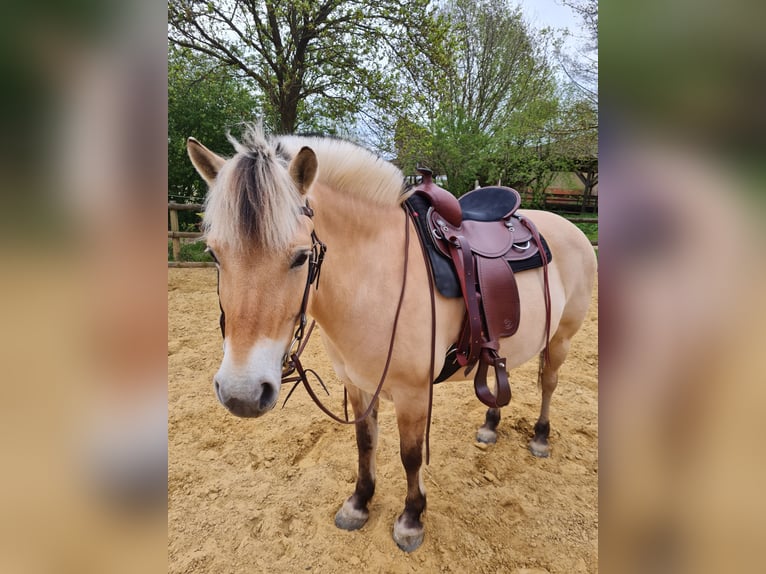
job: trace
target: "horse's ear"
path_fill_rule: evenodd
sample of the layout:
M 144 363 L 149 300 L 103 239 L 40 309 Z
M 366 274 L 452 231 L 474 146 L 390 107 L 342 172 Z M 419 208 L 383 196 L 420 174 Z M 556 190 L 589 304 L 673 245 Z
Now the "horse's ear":
M 212 184 L 226 160 L 219 156 L 207 148 L 194 138 L 190 136 L 187 140 L 187 151 L 192 162 L 195 168 L 202 178 L 210 185 Z
M 303 147 L 298 153 L 292 161 L 289 167 L 289 172 L 302 196 L 306 194 L 316 175 L 318 165 L 316 156 L 313 150 L 308 147 Z

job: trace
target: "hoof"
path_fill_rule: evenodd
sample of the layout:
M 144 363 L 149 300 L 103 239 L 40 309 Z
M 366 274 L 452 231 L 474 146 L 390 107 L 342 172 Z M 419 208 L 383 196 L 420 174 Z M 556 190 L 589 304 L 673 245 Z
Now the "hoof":
M 532 454 L 537 457 L 541 458 L 545 458 L 549 457 L 550 453 L 550 448 L 549 444 L 545 443 L 537 442 L 533 439 L 529 444 L 529 449 Z
M 335 524 L 338 528 L 349 531 L 358 530 L 366 523 L 369 517 L 369 512 L 366 510 L 359 510 L 354 508 L 348 499 L 335 515 Z
M 423 541 L 424 537 L 424 529 L 422 525 L 415 527 L 407 527 L 402 516 L 394 523 L 393 534 L 393 538 L 399 548 L 404 551 L 409 553 L 419 548 Z
M 492 444 L 496 443 L 497 439 L 497 433 L 485 427 L 480 427 L 477 432 L 476 436 L 476 440 L 481 443 Z

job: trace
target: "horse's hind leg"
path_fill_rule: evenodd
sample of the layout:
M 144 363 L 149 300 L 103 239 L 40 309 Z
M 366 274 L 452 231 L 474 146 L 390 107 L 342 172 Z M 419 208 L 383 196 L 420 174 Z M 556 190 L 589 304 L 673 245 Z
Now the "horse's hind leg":
M 542 390 L 542 400 L 540 414 L 534 428 L 534 436 L 529 444 L 529 448 L 533 455 L 540 457 L 548 457 L 550 453 L 550 446 L 548 440 L 550 432 L 549 409 L 552 396 L 557 386 L 558 380 L 558 372 L 566 357 L 570 346 L 570 338 L 562 336 L 557 333 L 551 340 L 549 346 L 549 362 L 545 362 L 541 353 L 540 358 L 541 364 L 539 377 Z
M 335 515 L 335 523 L 337 527 L 347 530 L 355 530 L 360 528 L 368 521 L 369 513 L 367 506 L 374 493 L 375 487 L 375 457 L 377 444 L 378 426 L 378 406 L 377 401 L 370 415 L 365 420 L 355 424 L 357 446 L 358 450 L 358 473 L 355 491 L 344 503 Z M 360 418 L 370 403 L 372 396 L 350 384 L 346 386 L 355 418 Z
M 501 412 L 500 408 L 489 408 L 486 413 L 485 422 L 477 431 L 476 440 L 483 443 L 495 443 L 497 440 L 496 428 L 500 421 L 501 417 Z

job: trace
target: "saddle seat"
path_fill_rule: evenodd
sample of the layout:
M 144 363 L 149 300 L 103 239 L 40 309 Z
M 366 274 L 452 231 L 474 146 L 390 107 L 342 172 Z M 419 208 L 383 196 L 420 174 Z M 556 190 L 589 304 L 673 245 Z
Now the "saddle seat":
M 521 263 L 523 270 L 540 265 L 528 262 L 537 257 L 544 267 L 551 256 L 531 221 L 515 213 L 521 203 L 518 192 L 510 188 L 498 186 L 479 188 L 458 199 L 442 188 L 433 183 L 431 170 L 419 169 L 423 179 L 415 189 L 410 206 L 418 222 L 421 239 L 426 246 L 429 242 L 442 257 L 449 260 L 458 280 L 466 311 L 460 337 L 456 344 L 455 366 L 452 372 L 461 366 L 466 367 L 466 376 L 478 362 L 474 384 L 477 397 L 493 409 L 508 404 L 511 396 L 504 359 L 498 356 L 499 338 L 513 335 L 519 327 L 520 311 L 519 296 L 513 270 L 513 263 Z M 497 394 L 491 393 L 486 384 L 487 368 L 491 365 L 495 368 Z M 430 252 L 431 272 L 436 275 L 435 255 Z M 423 206 L 428 206 L 425 216 L 421 213 Z
M 462 221 L 478 221 L 483 222 L 500 220 L 515 212 L 520 205 L 520 196 L 515 190 L 505 187 L 496 186 L 479 188 L 460 197 L 458 201 L 462 212 Z

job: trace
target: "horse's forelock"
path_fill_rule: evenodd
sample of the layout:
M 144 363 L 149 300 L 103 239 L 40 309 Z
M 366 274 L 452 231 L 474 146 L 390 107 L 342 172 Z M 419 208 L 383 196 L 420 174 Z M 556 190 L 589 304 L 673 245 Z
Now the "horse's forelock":
M 268 248 L 285 248 L 296 231 L 302 201 L 300 195 L 286 169 L 288 156 L 265 139 L 260 129 L 256 127 L 246 130 L 241 143 L 228 136 L 238 152 L 220 176 L 213 189 L 209 192 L 205 216 L 206 237 L 241 248 L 256 244 Z

